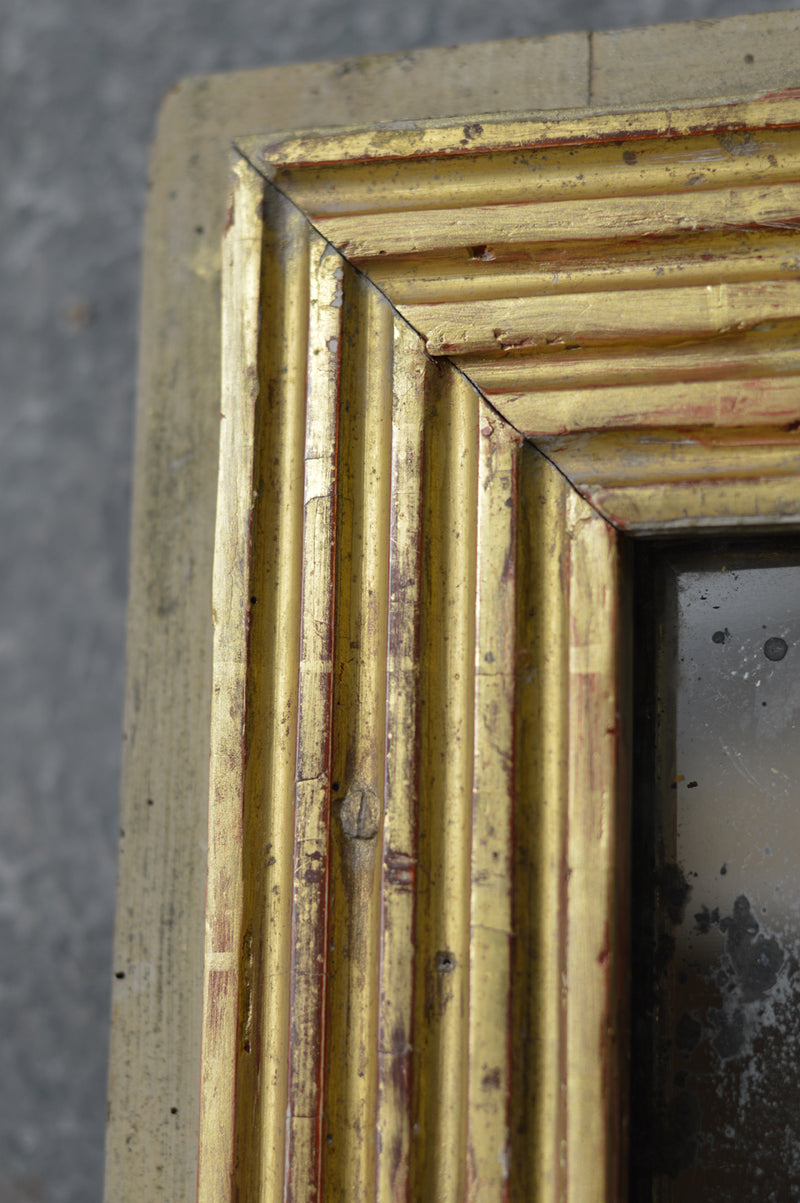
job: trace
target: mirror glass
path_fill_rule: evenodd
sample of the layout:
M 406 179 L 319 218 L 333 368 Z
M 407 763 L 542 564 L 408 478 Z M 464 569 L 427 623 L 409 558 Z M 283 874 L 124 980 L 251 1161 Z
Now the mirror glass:
M 651 551 L 642 558 L 647 577 L 640 600 L 639 631 L 650 661 L 637 667 L 637 695 L 640 705 L 634 812 L 634 974 L 645 978 L 634 986 L 634 1060 L 643 1054 L 648 1068 L 633 1079 L 632 1177 L 634 1198 L 715 1203 L 800 1199 L 800 651 L 800 564 L 784 551 L 719 545 L 715 550 Z M 637 1106 L 647 1115 L 643 1124 L 635 1120 Z

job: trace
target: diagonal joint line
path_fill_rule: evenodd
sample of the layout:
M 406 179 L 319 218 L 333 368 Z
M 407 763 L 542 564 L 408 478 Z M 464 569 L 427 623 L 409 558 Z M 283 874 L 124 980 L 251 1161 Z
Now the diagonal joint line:
M 433 356 L 427 350 L 427 338 L 402 313 L 386 294 L 372 280 L 366 271 L 350 261 L 313 223 L 305 210 L 275 183 L 267 170 L 252 159 L 235 140 L 232 148 L 264 182 L 298 213 L 302 216 L 309 226 L 326 244 L 325 254 L 335 254 L 377 293 L 399 321 L 420 339 L 428 359 L 437 364 L 449 364 L 481 398 L 494 416 L 506 426 L 514 430 L 521 440 L 532 446 L 565 481 L 574 492 L 604 521 L 615 529 L 620 530 L 619 526 L 579 489 L 567 473 L 528 436 L 506 418 L 462 367 L 446 356 Z M 589 34 L 590 56 L 593 36 Z M 590 81 L 591 77 L 591 62 L 590 58 Z

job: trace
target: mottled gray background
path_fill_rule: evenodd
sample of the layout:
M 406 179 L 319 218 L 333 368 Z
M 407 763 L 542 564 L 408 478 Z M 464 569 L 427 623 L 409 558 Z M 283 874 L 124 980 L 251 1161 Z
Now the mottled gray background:
M 101 1195 L 107 1030 L 114 887 L 140 239 L 149 146 L 159 99 L 181 76 L 303 59 L 328 58 L 482 39 L 729 15 L 778 7 L 755 0 L 564 0 L 550 6 L 542 0 L 407 0 L 401 4 L 355 0 L 142 0 L 127 5 L 101 0 L 6 0 L 0 9 L 1 254 L 0 327 L 0 485 L 1 527 L 0 696 L 0 1203 L 94 1203 Z

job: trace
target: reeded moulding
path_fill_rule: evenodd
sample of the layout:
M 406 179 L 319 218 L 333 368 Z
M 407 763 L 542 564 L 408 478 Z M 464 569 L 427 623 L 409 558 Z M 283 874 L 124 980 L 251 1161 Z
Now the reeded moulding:
M 199 1177 L 201 1203 L 243 1199 L 621 1200 L 625 1195 L 627 1033 L 629 538 L 799 525 L 800 103 L 791 93 L 705 107 L 490 117 L 239 139 L 234 157 L 223 266 L 223 398 L 214 577 L 214 668 Z

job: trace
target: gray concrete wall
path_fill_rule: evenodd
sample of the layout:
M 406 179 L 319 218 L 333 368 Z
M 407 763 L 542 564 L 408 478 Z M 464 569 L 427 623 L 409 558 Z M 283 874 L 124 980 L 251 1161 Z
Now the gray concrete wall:
M 724 0 L 565 0 L 551 7 L 542 0 L 407 0 L 403 5 L 346 0 L 143 0 L 126 6 L 102 0 L 6 0 L 0 37 L 2 288 L 0 292 L 0 503 L 3 515 L 0 543 L 0 1087 L 0 1203 L 89 1203 L 100 1198 L 115 863 L 140 232 L 146 185 L 148 146 L 160 97 L 180 76 L 305 59 L 341 57 L 454 42 L 717 16 L 768 9 L 774 5 Z

